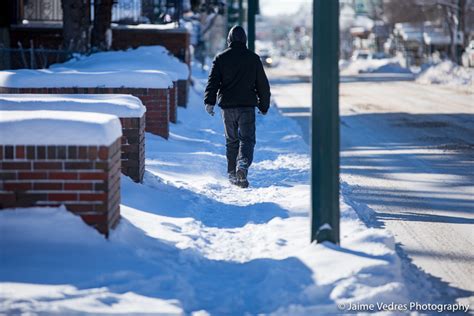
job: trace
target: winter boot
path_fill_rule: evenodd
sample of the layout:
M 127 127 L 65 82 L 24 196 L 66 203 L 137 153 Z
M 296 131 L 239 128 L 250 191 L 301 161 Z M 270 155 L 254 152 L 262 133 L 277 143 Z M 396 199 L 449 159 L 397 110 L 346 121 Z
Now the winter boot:
M 247 170 L 245 169 L 238 169 L 236 173 L 237 181 L 238 181 L 237 185 L 242 188 L 247 188 L 249 185 L 249 183 L 247 179 Z
M 238 185 L 238 182 L 235 170 L 234 172 L 229 172 L 228 175 L 229 182 L 234 185 Z

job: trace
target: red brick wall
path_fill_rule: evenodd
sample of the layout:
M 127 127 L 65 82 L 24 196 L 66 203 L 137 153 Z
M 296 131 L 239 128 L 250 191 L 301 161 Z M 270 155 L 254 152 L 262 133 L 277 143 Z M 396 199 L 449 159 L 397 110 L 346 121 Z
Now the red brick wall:
M 120 220 L 120 139 L 117 139 L 111 146 L 14 146 L 0 145 L 0 209 L 14 207 L 45 206 L 58 206 L 62 204 L 70 211 L 80 216 L 88 224 L 107 236 Z
M 190 53 L 189 49 L 190 43 L 190 35 L 185 29 L 171 30 L 141 29 L 134 29 L 112 28 L 113 33 L 112 38 L 113 38 L 112 47 L 115 50 L 121 50 L 129 48 L 135 48 L 141 46 L 162 45 L 171 52 L 171 53 L 185 63 L 190 64 Z
M 146 107 L 147 108 L 146 117 L 146 125 L 145 130 L 153 134 L 161 136 L 168 140 L 169 134 L 170 96 L 170 89 L 133 89 L 129 88 L 124 90 L 128 91 L 123 93 L 131 94 L 139 98 Z
M 182 107 L 186 107 L 187 106 L 189 90 L 189 80 L 178 80 L 177 85 L 178 83 L 178 106 Z
M 145 169 L 145 115 L 140 118 L 120 118 L 122 126 L 121 155 L 122 165 L 122 173 L 130 177 L 136 182 L 142 182 Z
M 169 113 L 170 89 L 127 88 L 45 88 L 16 88 L 0 87 L 0 93 L 27 93 L 50 94 L 130 94 L 140 98 L 140 99 L 147 109 L 146 118 L 146 131 L 156 135 L 163 136 L 166 140 L 169 136 Z
M 170 88 L 170 122 L 175 123 L 177 122 L 177 113 L 178 93 L 178 86 L 177 81 L 173 81 L 173 86 L 174 87 Z

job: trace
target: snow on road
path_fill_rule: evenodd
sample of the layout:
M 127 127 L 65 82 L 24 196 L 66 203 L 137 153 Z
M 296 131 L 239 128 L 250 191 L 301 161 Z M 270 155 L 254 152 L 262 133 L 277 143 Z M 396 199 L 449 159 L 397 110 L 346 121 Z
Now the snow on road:
M 456 296 L 463 302 L 474 303 L 474 251 L 474 234 L 472 229 L 474 222 L 474 144 L 472 140 L 474 133 L 474 111 L 473 92 L 463 91 L 446 86 L 423 85 L 412 82 L 372 82 L 360 81 L 356 80 L 340 84 L 341 142 L 341 178 L 344 182 L 344 194 L 353 201 L 352 205 L 371 227 L 385 228 L 394 234 L 399 252 L 408 264 L 405 274 L 409 280 L 419 273 L 447 296 Z M 309 125 L 311 89 L 310 84 L 299 82 L 285 84 L 276 68 L 272 72 L 277 83 L 272 86 L 274 96 L 280 110 L 286 115 L 295 118 L 302 128 L 304 137 L 309 142 Z M 413 288 L 419 287 L 415 281 Z
M 272 108 L 266 117 L 258 116 L 257 123 L 258 140 L 255 162 L 250 171 L 251 188 L 241 189 L 230 185 L 226 180 L 223 130 L 219 115 L 210 118 L 203 109 L 201 92 L 205 76 L 196 69 L 197 76 L 188 109 L 179 109 L 180 122 L 172 127 L 170 139 L 166 141 L 150 134 L 146 135 L 146 171 L 144 183 L 139 185 L 122 176 L 121 222 L 108 241 L 64 209 L 19 209 L 0 212 L 0 247 L 1 251 L 0 288 L 0 312 L 13 313 L 52 314 L 120 313 L 129 315 L 147 313 L 208 315 L 274 313 L 280 315 L 313 315 L 339 311 L 337 305 L 353 303 L 407 302 L 400 259 L 396 253 L 393 237 L 383 229 L 366 227 L 351 207 L 352 200 L 341 198 L 341 246 L 309 244 L 309 164 L 308 149 L 296 124 Z M 430 283 L 420 283 L 418 291 L 423 292 L 425 303 L 452 302 L 449 297 L 442 299 L 429 289 Z

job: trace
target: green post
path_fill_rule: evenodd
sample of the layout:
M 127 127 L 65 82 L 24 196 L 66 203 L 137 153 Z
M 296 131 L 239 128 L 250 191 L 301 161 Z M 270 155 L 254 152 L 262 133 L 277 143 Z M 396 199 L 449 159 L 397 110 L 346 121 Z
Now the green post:
M 339 52 L 339 1 L 319 0 L 313 0 L 313 44 L 312 85 L 311 152 L 312 156 L 311 193 L 312 212 L 311 217 L 311 241 L 323 242 L 328 241 L 338 244 L 340 240 L 339 221 L 340 217 L 339 204 L 339 88 L 339 70 L 338 66 Z
M 238 1 L 239 7 L 239 14 L 238 25 L 242 26 L 243 24 L 244 15 L 243 6 L 243 0 L 238 0 L 239 2 Z
M 247 33 L 248 41 L 248 47 L 251 51 L 255 51 L 255 22 L 256 8 L 257 8 L 256 4 L 256 0 L 248 0 L 248 15 L 247 19 L 248 27 Z

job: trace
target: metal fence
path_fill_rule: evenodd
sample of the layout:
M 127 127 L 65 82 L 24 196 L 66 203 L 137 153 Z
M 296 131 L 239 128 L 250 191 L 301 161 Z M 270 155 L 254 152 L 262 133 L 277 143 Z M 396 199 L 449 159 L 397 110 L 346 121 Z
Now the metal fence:
M 72 51 L 38 48 L 29 48 L 25 49 L 21 48 L 0 48 L 0 70 L 13 69 L 20 69 L 24 68 L 31 69 L 44 69 L 55 63 L 61 63 L 71 58 L 73 53 Z
M 24 5 L 24 19 L 32 21 L 61 21 L 63 15 L 61 5 L 61 0 L 25 0 Z
M 24 14 L 23 18 L 30 21 L 62 21 L 63 15 L 61 4 L 61 0 L 25 0 L 24 5 Z M 138 23 L 140 19 L 142 8 L 142 0 L 115 0 L 112 9 L 112 21 L 117 22 L 124 21 Z M 94 4 L 94 0 L 91 0 L 91 18 L 93 18 Z
M 112 10 L 112 21 L 114 22 L 129 21 L 137 23 L 140 19 L 142 8 L 142 0 L 119 0 L 114 3 Z

